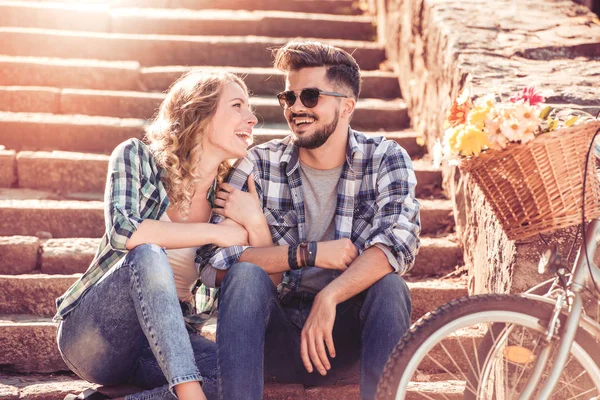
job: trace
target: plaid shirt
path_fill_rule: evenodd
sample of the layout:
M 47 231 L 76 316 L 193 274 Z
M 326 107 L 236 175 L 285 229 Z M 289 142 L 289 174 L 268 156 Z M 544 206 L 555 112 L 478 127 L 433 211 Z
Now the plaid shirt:
M 165 188 L 160 179 L 161 170 L 155 163 L 153 156 L 148 147 L 137 139 L 130 139 L 117 146 L 110 157 L 104 203 L 106 230 L 95 256 L 87 271 L 61 297 L 56 300 L 57 313 L 53 319 L 60 320 L 68 314 L 74 308 L 85 293 L 92 287 L 127 253 L 126 242 L 144 219 L 159 219 L 168 207 L 169 202 Z
M 420 223 L 419 204 L 415 197 L 416 179 L 410 158 L 405 150 L 396 143 L 381 137 L 368 137 L 361 133 L 350 129 L 346 157 L 337 189 L 337 203 L 335 215 L 335 239 L 348 238 L 362 251 L 374 245 L 386 247 L 396 259 L 399 273 L 404 273 L 412 266 L 419 244 Z M 250 150 L 247 157 L 239 162 L 229 178 L 229 183 L 246 191 L 249 173 L 254 172 L 256 187 L 274 243 L 280 245 L 294 245 L 306 239 L 305 210 L 302 194 L 298 150 L 292 143 L 292 136 L 280 140 L 276 140 L 257 146 Z M 198 248 L 196 262 L 200 271 L 210 266 L 224 271 L 236 263 L 247 246 L 234 246 L 220 249 L 211 245 Z M 279 288 L 281 293 L 298 290 L 302 270 L 286 272 Z M 223 218 L 214 214 L 210 222 L 217 223 Z

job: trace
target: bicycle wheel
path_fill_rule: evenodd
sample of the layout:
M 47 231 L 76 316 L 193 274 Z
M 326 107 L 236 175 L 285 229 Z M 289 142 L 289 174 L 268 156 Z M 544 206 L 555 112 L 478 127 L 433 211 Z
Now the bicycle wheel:
M 518 399 L 520 391 L 525 385 L 533 368 L 535 359 L 544 344 L 543 337 L 554 306 L 517 295 L 482 295 L 461 298 L 440 307 L 417 322 L 397 345 L 386 365 L 379 384 L 376 398 L 380 400 L 429 399 L 492 399 L 505 400 Z M 567 363 L 551 398 L 556 400 L 575 399 L 591 399 L 600 393 L 599 346 L 588 333 L 580 329 L 577 333 Z M 542 384 L 550 368 L 549 362 L 542 378 Z M 559 341 L 552 341 L 551 345 L 557 349 Z M 565 314 L 560 321 L 564 324 Z

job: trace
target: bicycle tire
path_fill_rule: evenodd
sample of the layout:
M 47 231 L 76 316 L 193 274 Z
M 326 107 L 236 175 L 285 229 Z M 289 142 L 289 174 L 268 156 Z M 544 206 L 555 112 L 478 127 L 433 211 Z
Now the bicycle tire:
M 419 365 L 414 364 L 426 358 L 425 347 L 433 348 L 432 342 L 438 343 L 450 336 L 441 336 L 437 340 L 436 333 L 454 326 L 459 326 L 461 322 L 471 320 L 477 317 L 493 320 L 496 316 L 502 315 L 506 323 L 514 322 L 511 318 L 536 321 L 541 326 L 550 318 L 553 308 L 551 304 L 544 303 L 518 295 L 492 295 L 467 296 L 448 303 L 423 317 L 415 323 L 397 345 L 393 351 L 385 367 L 377 391 L 376 400 L 404 399 L 407 395 L 407 386 L 403 386 L 412 378 Z M 582 367 L 589 373 L 588 369 L 592 370 L 596 392 L 600 387 L 600 356 L 598 352 L 598 346 L 595 341 L 586 331 L 579 329 L 576 335 L 574 348 L 587 367 Z M 467 394 L 466 399 L 475 398 Z M 398 388 L 402 380 L 403 388 Z M 565 314 L 560 318 L 564 322 Z M 417 357 L 421 360 L 412 360 Z

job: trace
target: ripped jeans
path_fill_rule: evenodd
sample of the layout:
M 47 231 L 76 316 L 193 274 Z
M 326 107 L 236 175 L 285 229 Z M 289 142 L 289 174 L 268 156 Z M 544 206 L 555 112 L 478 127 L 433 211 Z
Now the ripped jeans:
M 131 250 L 121 261 L 81 298 L 80 303 L 61 321 L 58 332 L 58 346 L 64 360 L 71 370 L 84 380 L 104 385 L 132 384 L 148 390 L 144 392 L 128 396 L 127 399 L 174 399 L 173 387 L 178 384 L 191 381 L 203 381 L 203 390 L 209 399 L 216 397 L 216 344 L 196 334 L 188 334 L 176 293 L 173 273 L 164 250 L 157 245 L 140 245 Z

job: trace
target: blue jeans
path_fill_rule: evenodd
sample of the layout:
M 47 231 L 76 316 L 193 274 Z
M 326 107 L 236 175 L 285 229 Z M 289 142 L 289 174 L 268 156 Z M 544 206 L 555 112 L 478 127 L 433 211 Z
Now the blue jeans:
M 196 334 L 188 334 L 176 293 L 173 273 L 163 249 L 155 245 L 140 245 L 132 250 L 105 276 L 82 297 L 77 307 L 70 312 L 60 324 L 58 332 L 58 345 L 63 358 L 70 369 L 83 379 L 103 385 L 131 384 L 150 390 L 126 397 L 130 399 L 174 399 L 173 385 L 190 381 L 203 381 L 203 388 L 208 398 L 216 397 L 216 344 Z
M 314 295 L 307 293 L 290 293 L 279 300 L 276 289 L 266 273 L 259 267 L 250 263 L 237 263 L 229 270 L 223 281 L 220 292 L 217 332 L 218 386 L 220 399 L 262 399 L 265 373 L 279 383 L 301 383 L 307 386 L 331 384 L 349 380 L 360 372 L 361 399 L 372 399 L 386 362 L 394 347 L 409 327 L 411 308 L 409 289 L 403 279 L 398 274 L 388 274 L 364 292 L 338 305 L 333 330 L 333 338 L 337 356 L 331 360 L 331 370 L 323 377 L 316 370 L 311 375 L 306 372 L 300 356 L 300 334 L 312 306 Z

